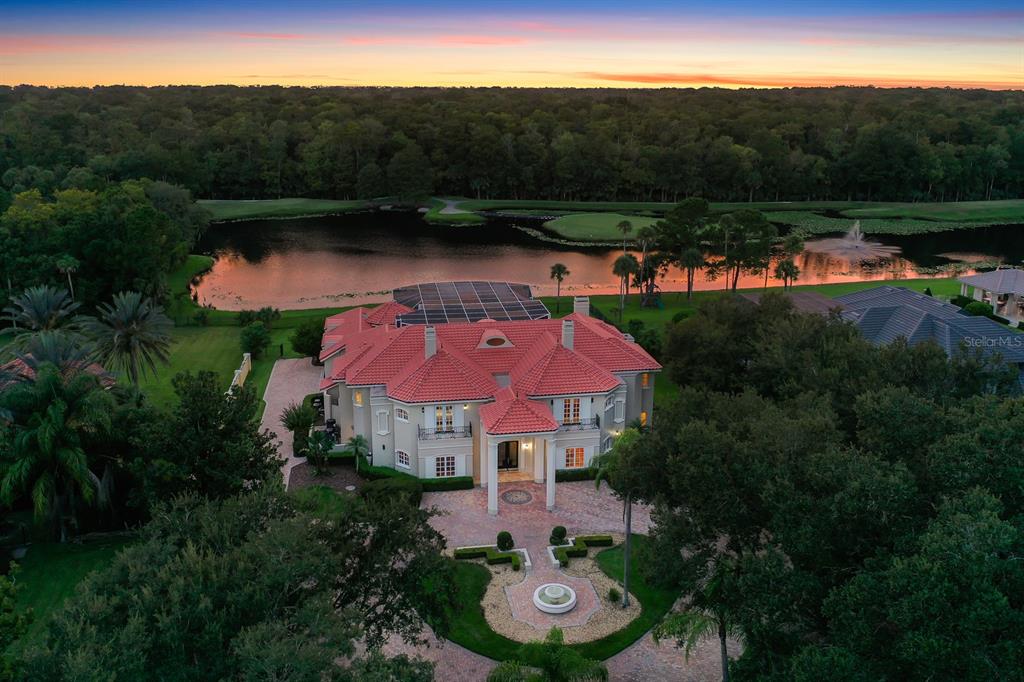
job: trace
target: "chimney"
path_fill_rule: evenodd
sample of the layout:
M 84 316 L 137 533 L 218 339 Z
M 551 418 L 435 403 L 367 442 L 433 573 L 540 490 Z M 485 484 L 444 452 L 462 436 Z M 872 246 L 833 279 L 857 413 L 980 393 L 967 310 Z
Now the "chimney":
M 563 319 L 562 326 L 562 345 L 566 348 L 572 350 L 574 345 L 574 322 L 569 319 Z
M 589 316 L 590 310 L 590 304 L 589 297 L 585 296 L 576 296 L 573 300 L 573 312 L 580 315 Z
M 436 354 L 437 350 L 436 332 L 434 326 L 424 326 L 424 347 L 425 359 L 428 359 Z

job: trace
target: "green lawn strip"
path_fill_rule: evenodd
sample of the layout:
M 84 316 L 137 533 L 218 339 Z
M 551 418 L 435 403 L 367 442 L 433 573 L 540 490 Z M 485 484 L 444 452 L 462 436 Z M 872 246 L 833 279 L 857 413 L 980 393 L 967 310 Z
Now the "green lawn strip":
M 844 210 L 843 215 L 852 218 L 918 218 L 927 220 L 950 221 L 992 221 L 1004 223 L 1024 223 L 1024 199 L 1007 200 L 935 203 L 906 203 L 869 206 Z
M 110 563 L 117 551 L 132 541 L 131 535 L 118 534 L 84 539 L 80 542 L 70 543 L 45 542 L 32 544 L 20 564 L 22 569 L 17 579 L 22 589 L 17 598 L 18 608 L 32 608 L 33 620 L 28 631 L 19 642 L 23 645 L 38 641 L 43 636 L 50 616 L 74 591 L 79 582 L 92 571 L 104 568 Z
M 1020 222 L 1024 219 L 1000 221 L 992 220 L 945 220 L 894 216 L 889 218 L 864 217 L 856 218 L 859 222 L 861 231 L 867 234 L 909 235 L 922 234 L 980 227 L 998 224 L 1002 222 Z M 856 219 L 852 217 L 830 217 L 807 211 L 783 211 L 768 214 L 769 220 L 798 228 L 806 233 L 819 234 L 845 232 L 852 228 Z
M 642 227 L 654 224 L 658 220 L 654 218 L 632 216 L 614 213 L 581 213 L 566 215 L 544 223 L 545 227 L 566 239 L 585 241 L 613 241 L 622 239 L 622 233 L 616 228 L 621 221 L 630 221 L 634 232 Z
M 494 632 L 485 619 L 481 603 L 491 577 L 488 569 L 480 564 L 456 561 L 454 571 L 460 609 L 453 617 L 448 639 L 474 652 L 496 660 L 514 659 L 521 644 Z M 640 638 L 669 611 L 677 597 L 675 591 L 649 586 L 639 574 L 636 558 L 638 551 L 648 539 L 644 536 L 633 535 L 634 559 L 630 591 L 640 602 L 642 609 L 640 616 L 624 628 L 601 639 L 571 646 L 589 658 L 603 660 L 615 655 Z M 595 560 L 602 571 L 621 584 L 623 576 L 623 550 L 621 545 L 597 553 Z
M 370 202 L 363 200 L 339 200 L 296 198 L 283 198 L 271 200 L 201 200 L 196 203 L 209 211 L 215 221 L 312 216 L 335 214 L 364 210 L 371 207 Z

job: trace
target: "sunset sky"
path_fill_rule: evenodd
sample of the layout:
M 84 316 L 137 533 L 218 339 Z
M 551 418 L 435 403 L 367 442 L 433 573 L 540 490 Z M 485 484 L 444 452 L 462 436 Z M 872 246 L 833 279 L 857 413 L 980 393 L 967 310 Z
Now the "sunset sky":
M 462 85 L 609 87 L 719 86 L 754 87 L 827 85 L 932 86 L 1024 89 L 1024 4 L 1020 2 L 878 1 L 852 0 L 845 2 L 537 2 L 192 2 L 90 0 L 61 2 L 0 0 L 0 84 L 83 85 L 109 84 Z

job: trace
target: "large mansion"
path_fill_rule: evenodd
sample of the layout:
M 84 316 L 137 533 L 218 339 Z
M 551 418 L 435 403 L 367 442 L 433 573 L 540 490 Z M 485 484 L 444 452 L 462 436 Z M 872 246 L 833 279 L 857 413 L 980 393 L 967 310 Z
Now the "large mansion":
M 614 436 L 635 420 L 645 425 L 651 421 L 655 375 L 662 367 L 626 334 L 589 315 L 589 298 L 576 297 L 572 314 L 562 319 L 495 320 L 490 318 L 433 324 L 402 323 L 414 309 L 395 301 L 375 308 L 355 308 L 326 319 L 322 348 L 325 417 L 336 421 L 341 441 L 360 434 L 370 443 L 373 465 L 391 467 L 421 478 L 472 476 L 475 483 L 488 488 L 488 512 L 497 513 L 499 481 L 528 479 L 546 484 L 547 508 L 554 507 L 556 471 L 588 467 L 594 456 L 609 449 Z

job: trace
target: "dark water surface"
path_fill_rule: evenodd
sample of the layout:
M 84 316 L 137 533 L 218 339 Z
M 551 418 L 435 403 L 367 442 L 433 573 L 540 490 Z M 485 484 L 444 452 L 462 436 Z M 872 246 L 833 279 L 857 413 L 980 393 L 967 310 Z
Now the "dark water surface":
M 563 293 L 618 293 L 618 281 L 610 272 L 620 248 L 570 247 L 539 240 L 514 227 L 515 220 L 493 220 L 479 227 L 432 227 L 414 213 L 365 213 L 333 217 L 227 223 L 212 226 L 199 245 L 199 251 L 217 256 L 216 264 L 196 288 L 200 301 L 222 309 L 240 309 L 269 305 L 281 308 L 308 308 L 387 300 L 393 287 L 424 281 L 488 279 L 530 283 L 536 295 L 555 294 L 555 285 L 548 275 L 552 263 L 563 262 L 571 273 L 563 285 Z M 854 264 L 822 254 L 805 253 L 800 260 L 800 283 L 807 284 L 915 277 L 914 266 L 935 267 L 955 261 L 977 262 L 997 260 L 1015 264 L 1024 260 L 1024 226 L 1005 226 L 904 237 L 871 238 L 900 247 L 903 255 L 883 264 Z M 661 285 L 664 291 L 685 290 L 685 274 L 672 268 Z M 699 274 L 695 287 L 700 290 L 722 288 L 723 281 L 708 281 Z M 763 286 L 763 276 L 741 276 L 740 287 Z M 535 229 L 538 222 L 519 222 Z

